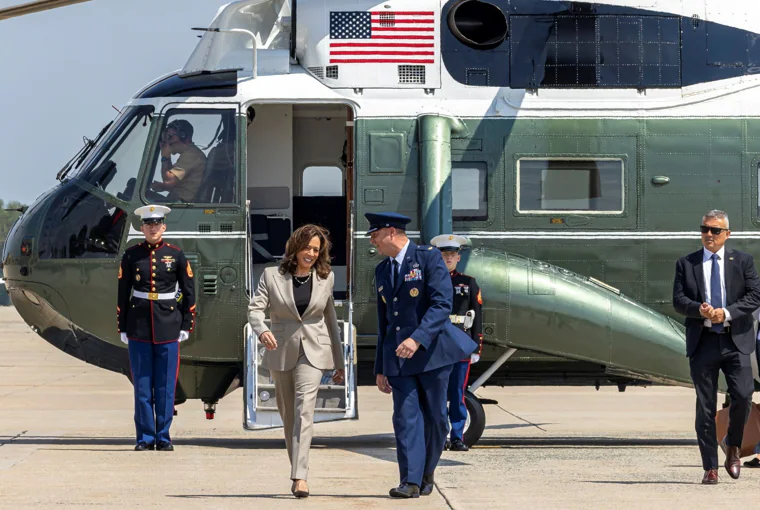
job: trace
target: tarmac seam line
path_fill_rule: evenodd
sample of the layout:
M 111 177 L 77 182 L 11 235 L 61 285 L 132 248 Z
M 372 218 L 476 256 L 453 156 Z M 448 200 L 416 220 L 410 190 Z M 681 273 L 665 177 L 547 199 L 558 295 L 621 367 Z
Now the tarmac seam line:
M 507 410 L 499 404 L 496 404 L 497 407 L 503 411 L 516 418 L 530 425 L 535 427 L 544 432 L 548 432 L 544 429 L 540 426 L 513 413 Z
M 455 510 L 451 502 L 450 501 L 443 492 L 437 482 L 433 482 L 436 489 L 446 503 L 449 509 L 454 510 Z
M 0 447 L 4 446 L 11 443 L 17 439 L 24 435 L 29 431 L 25 430 L 21 432 L 12 437 L 8 440 L 1 443 L 0 442 Z

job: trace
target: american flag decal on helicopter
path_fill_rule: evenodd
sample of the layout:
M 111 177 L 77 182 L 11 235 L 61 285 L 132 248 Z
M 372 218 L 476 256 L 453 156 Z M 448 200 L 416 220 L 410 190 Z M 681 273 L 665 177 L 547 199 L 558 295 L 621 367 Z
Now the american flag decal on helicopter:
M 330 64 L 359 64 L 364 63 L 387 64 L 391 63 L 406 64 L 435 64 L 434 42 L 435 36 L 435 20 L 433 11 L 337 11 L 330 13 L 330 41 L 329 52 Z

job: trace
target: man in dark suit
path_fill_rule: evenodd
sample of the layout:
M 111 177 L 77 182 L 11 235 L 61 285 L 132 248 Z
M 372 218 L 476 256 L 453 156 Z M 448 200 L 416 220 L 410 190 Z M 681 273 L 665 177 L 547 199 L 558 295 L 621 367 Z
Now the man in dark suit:
M 448 428 L 447 389 L 453 365 L 477 350 L 477 344 L 465 333 L 456 328 L 450 321 L 453 297 L 451 278 L 440 253 L 431 246 L 417 246 L 406 237 L 405 229 L 411 218 L 395 213 L 367 213 L 371 242 L 385 258 L 375 269 L 378 317 L 378 340 L 374 372 L 378 388 L 385 393 L 392 393 L 394 406 L 393 420 L 401 485 L 390 490 L 391 497 L 412 498 L 431 494 L 434 484 L 434 472 L 443 450 Z
M 730 236 L 729 221 L 725 211 L 712 210 L 703 217 L 700 229 L 704 248 L 678 260 L 674 281 L 673 302 L 676 310 L 685 315 L 687 354 L 690 364 L 691 375 L 697 395 L 696 416 L 696 431 L 705 474 L 701 483 L 717 484 L 718 455 L 715 423 L 719 370 L 723 370 L 731 399 L 725 468 L 733 479 L 739 478 L 741 468 L 739 455 L 744 427 L 752 405 L 753 380 L 750 356 L 755 349 L 755 341 L 752 312 L 760 306 L 760 281 L 751 255 L 723 246 Z

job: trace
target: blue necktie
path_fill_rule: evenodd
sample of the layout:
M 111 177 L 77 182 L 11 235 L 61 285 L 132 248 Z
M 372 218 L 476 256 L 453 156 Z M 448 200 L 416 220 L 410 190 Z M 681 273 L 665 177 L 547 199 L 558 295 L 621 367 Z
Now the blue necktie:
M 718 258 L 717 254 L 713 254 L 711 258 L 712 262 L 712 266 L 710 282 L 710 289 L 711 297 L 710 295 L 711 306 L 714 308 L 723 308 L 720 272 L 718 264 Z M 711 330 L 717 333 L 723 330 L 723 323 L 713 323 Z

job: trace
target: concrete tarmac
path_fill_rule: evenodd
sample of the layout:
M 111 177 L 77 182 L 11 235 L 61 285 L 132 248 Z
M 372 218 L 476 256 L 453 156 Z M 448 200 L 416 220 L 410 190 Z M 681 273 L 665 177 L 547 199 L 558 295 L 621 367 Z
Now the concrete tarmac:
M 0 508 L 49 508 L 84 507 L 121 508 L 355 508 L 484 509 L 507 508 L 596 509 L 619 508 L 696 508 L 753 507 L 760 483 L 760 470 L 743 469 L 740 480 L 731 480 L 722 468 L 718 486 L 701 486 L 702 469 L 693 429 L 694 390 L 682 388 L 630 388 L 623 394 L 615 388 L 482 388 L 478 395 L 499 401 L 486 407 L 488 422 L 484 438 L 468 453 L 445 452 L 436 474 L 436 489 L 431 496 L 410 501 L 389 499 L 387 490 L 398 482 L 391 418 L 391 398 L 370 387 L 360 387 L 360 420 L 316 425 L 309 480 L 311 497 L 296 501 L 290 493 L 289 465 L 280 430 L 248 432 L 242 429 L 242 390 L 237 390 L 219 403 L 215 420 L 207 421 L 199 400 L 180 405 L 172 427 L 175 452 L 134 452 L 132 385 L 122 376 L 91 366 L 60 352 L 33 333 L 12 308 L 2 307 L 0 313 Z

